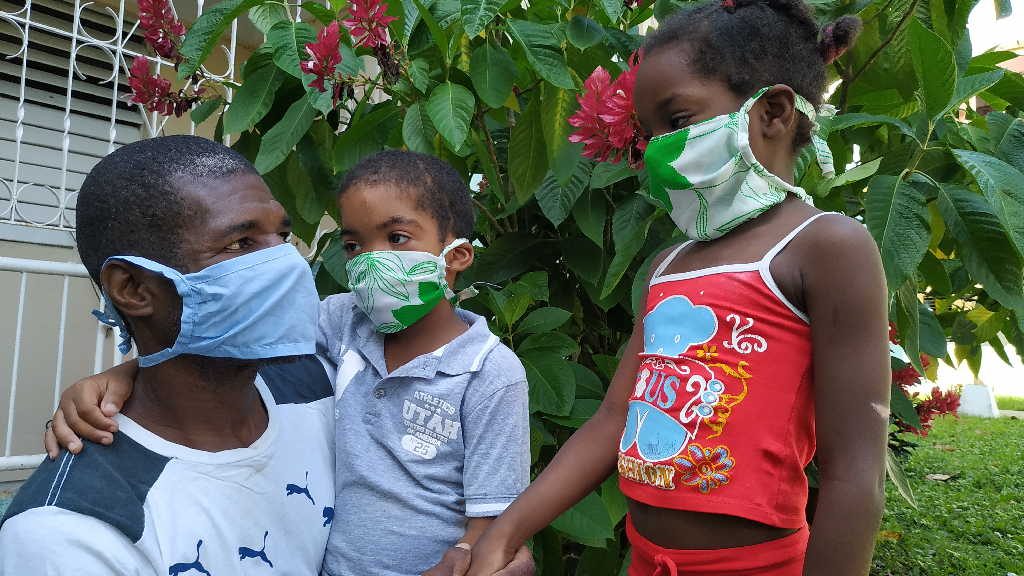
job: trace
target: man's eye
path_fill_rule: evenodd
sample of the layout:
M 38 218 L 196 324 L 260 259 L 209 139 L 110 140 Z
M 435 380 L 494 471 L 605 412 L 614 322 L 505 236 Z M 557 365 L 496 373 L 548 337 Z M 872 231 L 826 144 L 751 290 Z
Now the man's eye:
M 231 251 L 236 251 L 245 249 L 250 243 L 249 239 L 245 238 L 234 241 L 226 246 L 224 250 Z
M 392 233 L 389 237 L 389 243 L 397 245 L 401 245 L 405 243 L 409 240 L 409 237 L 403 234 L 396 233 Z

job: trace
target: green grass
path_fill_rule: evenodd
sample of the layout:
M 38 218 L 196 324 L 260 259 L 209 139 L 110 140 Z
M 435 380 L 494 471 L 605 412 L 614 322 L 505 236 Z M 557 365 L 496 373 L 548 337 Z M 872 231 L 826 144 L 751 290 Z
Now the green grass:
M 887 490 L 887 508 L 878 542 L 872 576 L 1004 576 L 1011 572 L 1024 575 L 1024 419 L 946 418 L 938 420 L 928 438 L 924 438 L 904 466 L 919 505 L 916 510 L 904 501 L 890 485 Z M 951 475 L 948 481 L 926 480 L 928 474 Z
M 1005 410 L 1024 411 L 1024 397 L 998 396 L 996 398 L 998 409 Z

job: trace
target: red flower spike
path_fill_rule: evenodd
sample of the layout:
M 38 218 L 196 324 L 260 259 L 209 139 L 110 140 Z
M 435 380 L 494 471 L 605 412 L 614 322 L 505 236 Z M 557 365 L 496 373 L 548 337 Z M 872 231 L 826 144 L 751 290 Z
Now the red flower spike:
M 388 4 L 379 0 L 352 0 L 349 10 L 349 17 L 342 22 L 358 46 L 370 48 L 389 44 L 388 25 L 397 19 L 386 14 Z
M 321 92 L 326 92 L 325 81 L 333 77 L 342 58 L 339 50 L 340 30 L 338 21 L 333 21 L 330 25 L 322 29 L 318 33 L 316 42 L 306 44 L 305 49 L 312 59 L 299 62 L 302 72 L 316 76 L 314 80 L 309 83 L 310 87 L 315 88 Z
M 177 49 L 186 32 L 186 28 L 175 16 L 169 0 L 138 0 L 138 13 L 139 25 L 143 30 L 146 43 L 160 56 L 178 63 L 181 59 Z
M 634 111 L 633 92 L 639 59 L 635 54 L 631 59 L 631 67 L 612 82 L 608 72 L 599 66 L 585 82 L 583 93 L 577 97 L 580 108 L 567 122 L 578 130 L 569 136 L 569 142 L 584 143 L 583 155 L 601 162 L 621 162 L 624 157 L 632 168 L 642 167 L 643 152 L 646 147 L 646 140 L 641 137 L 639 124 Z
M 148 112 L 156 112 L 162 115 L 168 116 L 174 113 L 175 100 L 171 92 L 171 82 L 157 75 L 151 75 L 149 69 L 149 62 L 145 57 L 139 56 L 133 60 L 129 73 L 129 85 L 132 89 L 131 102 L 142 105 Z

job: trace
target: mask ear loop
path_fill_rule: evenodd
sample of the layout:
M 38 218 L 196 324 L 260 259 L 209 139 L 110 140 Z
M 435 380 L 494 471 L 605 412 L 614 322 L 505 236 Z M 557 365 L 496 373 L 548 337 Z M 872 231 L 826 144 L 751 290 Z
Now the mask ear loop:
M 820 135 L 820 126 L 817 121 L 818 117 L 827 118 L 835 117 L 836 108 L 829 104 L 823 104 L 817 112 L 812 105 L 805 99 L 797 93 L 795 100 L 796 109 L 804 114 L 811 122 L 811 141 L 817 161 L 824 177 L 829 178 L 835 177 L 835 173 L 833 156 L 825 140 Z
M 126 354 L 132 349 L 132 344 L 131 337 L 123 318 L 111 301 L 105 290 L 101 290 L 101 304 L 102 310 L 98 309 L 92 310 L 92 315 L 96 317 L 99 322 L 117 330 L 120 340 L 118 344 L 118 349 L 121 354 Z

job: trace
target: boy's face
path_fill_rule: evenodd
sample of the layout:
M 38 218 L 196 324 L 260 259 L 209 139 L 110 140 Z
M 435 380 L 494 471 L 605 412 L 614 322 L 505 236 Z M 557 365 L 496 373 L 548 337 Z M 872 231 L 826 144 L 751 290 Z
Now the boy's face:
M 341 237 L 347 257 L 351 259 L 365 252 L 378 251 L 420 251 L 437 255 L 455 239 L 450 233 L 442 238 L 435 217 L 417 207 L 415 192 L 387 183 L 355 184 L 339 197 L 338 205 L 341 216 Z M 473 259 L 473 249 L 467 242 L 450 251 L 446 257 L 448 264 L 448 283 L 453 286 L 455 275 L 469 267 Z

